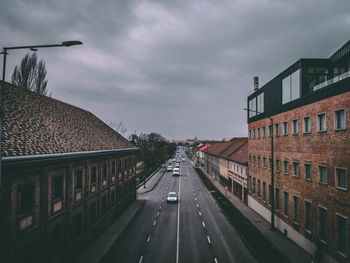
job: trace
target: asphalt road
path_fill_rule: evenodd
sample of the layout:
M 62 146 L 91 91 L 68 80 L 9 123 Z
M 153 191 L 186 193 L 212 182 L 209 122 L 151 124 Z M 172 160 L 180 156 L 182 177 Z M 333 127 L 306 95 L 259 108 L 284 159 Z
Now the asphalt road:
M 173 177 L 171 172 L 166 172 L 154 190 L 138 197 L 148 201 L 113 247 L 103 262 L 124 262 L 149 263 L 208 262 L 256 262 L 233 227 L 229 223 L 206 188 L 201 181 L 183 150 L 180 150 L 180 159 L 185 158 L 186 162 L 181 162 L 181 177 Z M 177 192 L 180 201 L 176 204 L 166 203 L 166 196 L 171 191 Z

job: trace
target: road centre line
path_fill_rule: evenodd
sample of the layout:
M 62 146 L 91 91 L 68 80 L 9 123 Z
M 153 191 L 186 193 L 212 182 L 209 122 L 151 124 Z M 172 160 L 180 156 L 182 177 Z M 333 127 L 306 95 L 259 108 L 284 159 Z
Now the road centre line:
M 217 263 L 218 263 L 218 261 L 215 257 L 214 259 L 214 262 Z
M 153 225 L 154 227 L 156 224 L 156 220 L 154 220 Z
M 149 242 L 151 237 L 151 235 L 149 235 L 147 239 L 147 242 Z
M 202 216 L 201 212 L 200 211 L 198 212 L 200 216 Z
M 158 210 L 157 214 L 157 218 L 159 216 L 160 212 Z
M 178 206 L 177 223 L 177 236 L 176 253 L 176 263 L 180 262 L 179 261 L 179 241 L 180 225 L 180 211 L 181 197 L 180 199 L 181 193 L 181 176 L 179 179 L 179 191 Z
M 202 220 L 202 225 L 205 229 L 205 224 Z
M 207 236 L 208 243 L 211 244 L 211 241 L 209 236 Z
M 140 263 L 142 262 L 143 258 L 143 256 L 141 256 L 139 262 Z

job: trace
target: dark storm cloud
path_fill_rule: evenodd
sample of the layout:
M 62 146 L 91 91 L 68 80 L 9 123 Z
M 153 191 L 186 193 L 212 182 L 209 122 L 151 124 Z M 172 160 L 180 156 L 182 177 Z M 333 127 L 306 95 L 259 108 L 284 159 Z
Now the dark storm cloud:
M 169 138 L 205 137 L 219 139 L 223 137 L 246 136 L 247 131 L 245 107 L 247 95 L 251 94 L 253 76 L 259 75 L 261 85 L 267 82 L 301 57 L 327 57 L 349 39 L 350 9 L 349 1 L 291 1 L 246 0 L 234 1 L 227 0 L 147 1 L 94 1 L 90 0 L 70 1 L 13 1 L 2 3 L 0 14 L 1 46 L 58 42 L 69 39 L 77 39 L 84 42 L 84 46 L 38 51 L 38 57 L 46 61 L 49 82 L 48 86 L 54 97 L 91 111 L 103 120 L 122 120 L 130 131 L 145 132 L 157 131 Z M 9 55 L 7 77 L 8 81 L 14 66 L 26 52 L 16 51 Z

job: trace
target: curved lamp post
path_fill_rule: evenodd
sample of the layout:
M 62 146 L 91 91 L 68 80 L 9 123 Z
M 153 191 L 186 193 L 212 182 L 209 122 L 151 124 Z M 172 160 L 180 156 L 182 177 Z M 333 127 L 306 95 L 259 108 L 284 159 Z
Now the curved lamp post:
M 3 109 L 4 101 L 5 79 L 6 67 L 6 56 L 8 55 L 7 50 L 22 49 L 29 49 L 32 51 L 36 51 L 40 48 L 59 47 L 68 47 L 76 45 L 80 45 L 84 44 L 80 41 L 72 40 L 74 41 L 65 41 L 59 44 L 39 45 L 21 46 L 3 47 L 3 49 L 1 53 L 0 54 L 3 54 L 3 66 L 2 79 L 1 94 L 0 115 L 0 190 L 2 187 L 2 138 L 4 113 Z

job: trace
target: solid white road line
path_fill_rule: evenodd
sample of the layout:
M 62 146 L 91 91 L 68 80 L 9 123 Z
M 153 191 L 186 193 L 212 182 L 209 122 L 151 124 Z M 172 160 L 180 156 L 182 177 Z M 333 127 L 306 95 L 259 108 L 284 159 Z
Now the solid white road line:
M 207 237 L 208 243 L 211 244 L 211 241 L 208 235 Z
M 156 220 L 154 220 L 153 225 L 154 227 L 156 224 Z
M 181 193 L 181 176 L 179 179 L 179 191 L 178 206 L 177 223 L 177 236 L 176 253 L 176 263 L 180 262 L 179 261 L 179 241 L 180 219 L 180 211 L 181 197 L 180 199 Z
M 143 258 L 143 256 L 141 256 L 139 262 L 140 263 L 142 262 Z
M 151 237 L 151 235 L 149 235 L 147 239 L 147 242 L 149 242 Z
M 202 220 L 202 225 L 205 229 L 205 224 Z
M 198 212 L 200 216 L 202 216 L 201 212 L 200 211 Z
M 217 263 L 218 263 L 218 261 L 215 257 L 214 259 L 214 262 Z
M 157 214 L 157 218 L 159 216 L 160 212 L 158 210 Z

